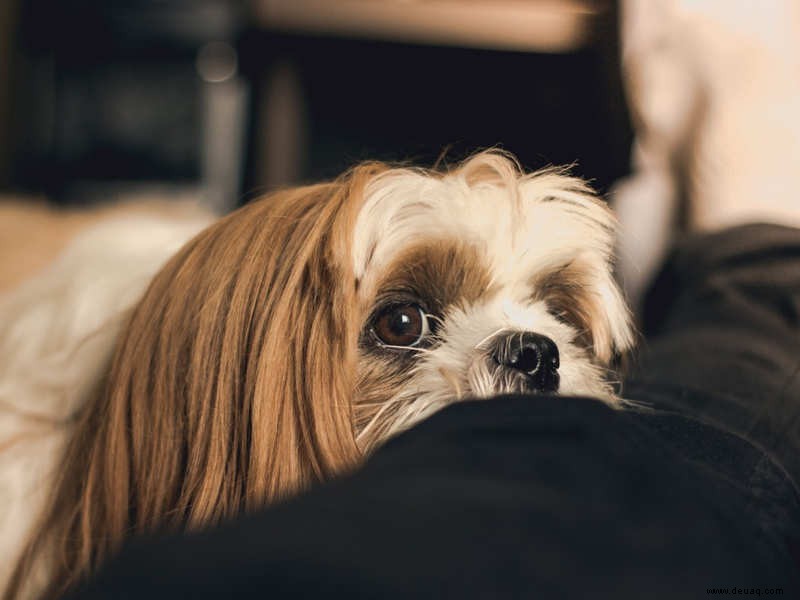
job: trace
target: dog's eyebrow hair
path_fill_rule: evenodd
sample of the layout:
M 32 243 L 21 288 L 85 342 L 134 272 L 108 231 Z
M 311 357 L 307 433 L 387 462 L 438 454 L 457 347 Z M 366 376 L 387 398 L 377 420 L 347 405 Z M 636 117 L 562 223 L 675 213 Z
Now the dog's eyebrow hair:
M 407 289 L 434 296 L 435 303 L 443 307 L 461 300 L 471 302 L 483 296 L 490 289 L 491 277 L 490 271 L 478 249 L 459 240 L 438 239 L 416 244 L 397 254 L 381 282 L 377 292 L 388 289 Z
M 579 201 L 554 195 L 550 195 L 541 199 L 541 203 L 549 203 L 553 202 L 582 209 L 586 209 L 587 205 Z M 615 228 L 596 219 L 590 215 L 583 211 L 576 211 L 565 209 L 566 212 L 588 221 L 599 227 L 606 232 L 613 232 Z
M 550 195 L 545 197 L 540 200 L 542 203 L 557 202 L 574 206 L 583 207 L 583 204 L 574 200 L 569 199 L 553 195 Z

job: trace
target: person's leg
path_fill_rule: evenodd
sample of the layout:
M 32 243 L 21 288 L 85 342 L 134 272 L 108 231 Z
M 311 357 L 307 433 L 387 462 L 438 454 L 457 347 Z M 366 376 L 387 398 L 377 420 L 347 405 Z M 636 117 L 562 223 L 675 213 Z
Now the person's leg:
M 800 162 L 800 8 L 787 0 L 759 3 L 712 0 L 657 0 L 662 12 L 632 11 L 654 30 L 637 40 L 629 31 L 627 66 L 632 100 L 639 122 L 639 145 L 662 161 L 645 161 L 644 165 L 663 164 L 663 171 L 676 178 L 674 189 L 685 192 L 687 236 L 676 245 L 644 303 L 643 330 L 646 340 L 624 392 L 626 396 L 709 420 L 764 446 L 800 479 L 800 228 L 800 200 L 794 174 Z M 623 241 L 637 237 L 637 230 L 622 211 Z M 628 0 L 626 8 L 652 8 L 648 2 Z M 648 198 L 625 198 L 627 205 L 637 202 L 646 206 Z
M 792 473 L 797 481 L 800 476 L 800 277 L 800 230 L 776 225 L 750 225 L 691 237 L 678 244 L 650 293 L 645 306 L 643 346 L 624 390 L 625 396 L 707 420 L 755 441 L 776 456 Z
M 634 174 L 617 185 L 613 198 L 622 226 L 620 275 L 633 303 L 638 306 L 642 291 L 663 259 L 672 228 L 685 219 L 691 229 L 710 231 L 752 222 L 764 222 L 800 226 L 800 206 L 794 176 L 800 161 L 800 6 L 793 0 L 754 2 L 750 0 L 621 0 L 622 22 L 623 75 L 637 137 L 632 154 Z M 682 211 L 678 209 L 682 199 L 688 200 Z

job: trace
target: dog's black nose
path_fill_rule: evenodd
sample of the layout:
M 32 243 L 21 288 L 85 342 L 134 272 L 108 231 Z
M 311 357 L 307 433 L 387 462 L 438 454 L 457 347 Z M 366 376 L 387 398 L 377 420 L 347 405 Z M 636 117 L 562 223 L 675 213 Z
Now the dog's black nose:
M 558 348 L 552 340 L 544 335 L 528 332 L 516 332 L 505 336 L 499 339 L 492 356 L 498 364 L 525 374 L 528 379 L 531 388 L 536 391 L 547 392 L 557 391 L 559 383 L 559 376 L 557 371 L 560 365 Z

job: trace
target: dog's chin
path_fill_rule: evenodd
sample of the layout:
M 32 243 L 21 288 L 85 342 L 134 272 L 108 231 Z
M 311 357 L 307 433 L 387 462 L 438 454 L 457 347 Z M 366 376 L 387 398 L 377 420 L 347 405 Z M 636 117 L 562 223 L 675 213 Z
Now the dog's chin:
M 593 397 L 611 406 L 617 406 L 620 401 L 607 377 L 608 370 L 600 367 L 587 359 L 566 362 L 560 371 L 532 376 L 512 369 L 498 368 L 489 361 L 485 361 L 486 365 L 484 369 L 470 369 L 467 378 L 467 384 L 461 391 L 460 397 L 473 397 L 482 399 L 505 395 L 574 396 L 586 396 Z
M 499 365 L 492 357 L 481 357 L 473 362 L 467 376 L 468 394 L 481 398 L 512 394 L 534 394 L 557 395 L 560 385 L 560 375 L 556 370 L 545 372 L 539 369 L 531 374 Z
M 448 405 L 465 400 L 485 400 L 507 395 L 546 396 L 581 396 L 595 398 L 612 407 L 619 406 L 620 401 L 607 377 L 608 370 L 594 363 L 586 354 L 564 346 L 567 359 L 562 361 L 559 369 L 545 374 L 537 373 L 529 374 L 497 364 L 494 359 L 482 352 L 475 355 L 460 366 L 452 365 L 446 368 L 436 362 L 429 352 L 426 360 L 405 372 L 387 369 L 385 364 L 381 366 L 373 364 L 375 377 L 370 383 L 360 389 L 362 396 L 369 398 L 369 402 L 355 404 L 356 414 L 361 425 L 357 431 L 357 441 L 363 451 L 369 453 L 393 436 L 411 427 Z
M 546 393 L 540 390 L 523 374 L 503 373 L 490 380 L 479 380 L 467 385 L 455 386 L 451 380 L 444 378 L 440 381 L 440 385 L 420 393 L 417 384 L 411 382 L 399 389 L 394 389 L 395 394 L 376 404 L 382 405 L 367 419 L 361 419 L 367 422 L 356 432 L 358 445 L 365 454 L 371 453 L 392 437 L 410 428 L 451 404 L 469 400 L 490 400 L 497 397 L 513 395 L 538 395 Z M 548 395 L 554 395 L 558 392 L 547 392 Z
M 545 379 L 511 370 L 498 370 L 495 376 L 496 382 L 494 388 L 489 395 L 522 394 L 530 395 L 535 394 L 554 395 L 558 393 L 559 382 L 560 376 L 556 373 L 550 374 Z

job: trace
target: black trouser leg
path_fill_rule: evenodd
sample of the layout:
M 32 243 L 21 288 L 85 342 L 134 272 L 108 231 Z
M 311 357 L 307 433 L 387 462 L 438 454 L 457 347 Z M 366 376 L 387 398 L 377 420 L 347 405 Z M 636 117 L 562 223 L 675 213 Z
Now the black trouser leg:
M 768 451 L 800 482 L 800 230 L 776 225 L 747 225 L 718 233 L 694 236 L 679 243 L 662 271 L 646 301 L 644 319 L 644 343 L 623 393 L 626 397 L 651 403 L 660 408 L 677 410 L 748 438 Z

